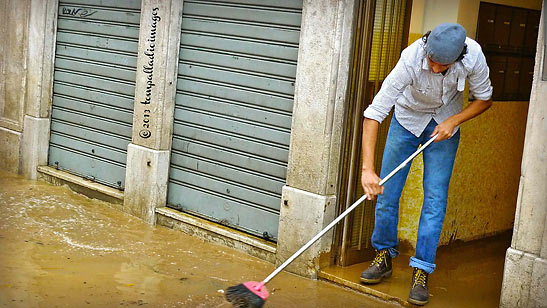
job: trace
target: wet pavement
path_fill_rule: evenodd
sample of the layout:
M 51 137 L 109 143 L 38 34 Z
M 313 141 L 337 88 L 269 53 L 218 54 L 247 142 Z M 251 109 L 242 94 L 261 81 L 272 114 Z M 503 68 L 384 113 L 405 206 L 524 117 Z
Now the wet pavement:
M 116 210 L 107 203 L 91 199 L 73 192 L 67 187 L 56 186 L 40 181 L 27 181 L 20 176 L 0 171 L 0 307 L 231 307 L 225 302 L 222 292 L 226 287 L 250 280 L 261 280 L 274 269 L 273 265 L 235 250 L 204 242 L 197 238 L 160 226 L 150 226 L 131 216 Z M 268 285 L 271 295 L 265 307 L 401 307 L 393 303 L 384 302 L 360 293 L 324 282 L 306 279 L 287 273 L 281 273 Z

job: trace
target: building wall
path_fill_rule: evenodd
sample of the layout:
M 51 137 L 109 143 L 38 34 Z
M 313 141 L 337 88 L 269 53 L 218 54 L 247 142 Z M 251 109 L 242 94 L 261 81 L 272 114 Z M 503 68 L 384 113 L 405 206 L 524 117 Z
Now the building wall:
M 0 168 L 16 173 L 20 172 L 20 163 L 24 109 L 24 105 L 26 74 L 26 53 L 28 26 L 28 20 L 29 12 L 28 8 L 29 0 L 0 0 L 0 27 L 3 29 L 0 32 L 0 39 L 3 43 L 0 46 L 0 145 L 0 158 Z
M 424 13 L 424 19 L 421 32 L 425 33 L 433 28 L 440 23 L 451 22 L 457 19 L 458 15 L 458 8 L 460 0 L 425 0 Z
M 535 67 L 531 95 L 522 162 L 522 170 L 520 178 L 518 199 L 516 203 L 515 223 L 512 240 L 511 247 L 507 249 L 500 302 L 500 308 L 547 307 L 547 192 L 545 188 L 547 184 L 547 126 L 547 106 L 544 98 L 547 93 L 547 82 L 541 78 L 544 73 L 545 35 L 544 29 L 545 15 L 540 24 Z
M 440 242 L 441 246 L 455 240 L 470 240 L 484 237 L 512 229 L 517 195 L 528 108 L 529 102 L 494 102 L 493 106 L 482 115 L 463 124 L 461 128 L 461 139 L 449 191 L 447 212 Z M 427 12 L 446 12 L 449 6 L 456 5 L 444 3 L 452 1 L 438 1 L 418 0 L 413 2 L 413 8 L 411 24 L 409 43 L 420 37 L 425 32 L 430 30 L 439 22 L 458 22 L 466 28 L 468 37 L 475 37 L 480 0 L 460 0 L 457 6 L 446 15 L 435 15 Z M 422 186 L 423 162 L 420 155 L 413 163 L 401 200 L 399 229 L 401 241 L 415 247 L 416 237 L 423 196 Z M 500 4 L 518 6 L 535 9 L 541 9 L 541 0 L 529 1 L 511 1 L 487 1 Z M 444 10 L 438 7 L 445 5 Z
M 297 79 L 300 91 L 296 95 L 297 105 L 295 117 L 313 121 L 316 125 L 298 125 L 294 127 L 291 149 L 290 175 L 284 193 L 282 218 L 287 232 L 278 239 L 281 245 L 277 247 L 278 260 L 282 260 L 308 239 L 294 237 L 294 225 L 300 225 L 300 234 L 313 234 L 333 219 L 334 209 L 340 137 L 347 81 L 353 4 L 353 0 L 324 0 L 320 1 L 305 1 L 306 15 L 301 60 Z M 463 126 L 462 139 L 449 196 L 449 207 L 441 243 L 447 243 L 452 239 L 470 239 L 510 229 L 513 221 L 528 104 L 524 102 L 497 102 L 487 113 Z M 0 32 L 0 38 L 9 43 L 1 45 L 0 116 L 0 143 L 7 146 L 0 147 L 0 168 L 14 172 L 21 172 L 23 119 L 25 110 L 26 52 L 29 18 L 28 3 L 41 4 L 41 0 L 0 0 L 0 25 L 8 31 Z M 419 210 L 423 196 L 420 188 L 423 164 L 418 158 L 414 163 L 401 201 L 401 238 L 411 243 L 415 242 Z M 330 233 L 327 240 L 300 259 L 300 273 L 311 275 L 318 267 L 318 256 L 329 251 L 331 237 Z M 414 5 L 422 8 L 413 10 L 411 29 L 416 29 L 415 36 L 420 37 L 427 19 L 432 16 L 431 8 L 426 7 L 433 1 L 415 0 Z M 168 155 L 167 150 L 157 147 L 137 152 L 130 165 L 149 166 L 163 160 L 161 156 Z M 165 206 L 165 192 L 159 189 L 154 198 L 144 199 L 138 206 L 152 211 L 145 219 L 154 221 L 154 208 Z M 34 104 L 47 111 L 51 95 L 46 93 Z M 166 168 L 155 168 L 155 175 L 144 177 L 153 182 L 159 178 L 164 179 Z M 41 13 L 55 20 L 55 0 Z M 305 161 L 306 151 L 321 149 L 317 159 Z M 325 18 L 318 12 L 327 12 L 325 6 L 337 11 L 336 17 Z M 48 126 L 47 113 L 37 112 L 31 117 L 42 120 Z M 327 70 L 312 70 L 314 63 L 330 63 Z M 330 84 L 328 91 L 311 91 L 319 84 Z M 10 25 L 8 16 L 19 16 L 18 23 Z M 322 27 L 329 30 L 330 35 L 315 35 Z M 51 75 L 52 67 L 43 67 L 43 76 Z M 306 177 L 311 169 L 322 177 Z M 36 136 L 44 129 L 37 128 L 35 132 L 28 135 Z M 141 152 L 152 155 L 152 159 L 148 160 Z M 458 5 L 461 11 L 462 4 L 471 2 L 461 0 Z M 302 144 L 314 144 L 315 148 L 302 146 Z M 125 194 L 130 201 L 131 188 Z M 43 34 L 44 41 L 54 41 Z M 28 77 L 30 88 L 36 88 Z M 310 110 L 317 113 L 309 119 Z M 176 9 L 171 17 L 177 20 Z M 146 0 L 149 5 L 158 0 Z M 173 60 L 166 62 L 164 71 Z M 42 63 L 52 63 L 45 58 Z M 29 67 L 29 74 L 36 72 Z M 328 80 L 317 84 L 316 80 Z M 134 192 L 140 191 L 136 185 Z M 46 29 L 55 29 L 52 25 Z
M 240 241 L 275 254 L 277 262 L 282 261 L 334 219 L 341 138 L 345 113 L 345 95 L 347 90 L 352 42 L 351 38 L 355 11 L 355 0 L 305 0 L 304 4 L 296 88 L 287 183 L 283 190 L 283 209 L 280 216 L 280 230 L 277 245 L 249 244 L 258 241 L 246 238 Z M 61 178 L 64 173 L 47 166 L 53 78 L 58 0 L 0 0 L 0 24 L 5 30 L 0 36 L 7 44 L 1 45 L 0 120 L 0 168 L 13 172 L 24 173 L 27 178 L 48 177 Z M 161 76 L 151 93 L 155 106 L 150 117 L 158 120 L 157 134 L 142 143 L 136 123 L 142 123 L 138 103 L 135 109 L 133 141 L 129 144 L 125 192 L 111 192 L 86 180 L 74 183 L 83 187 L 82 191 L 92 191 L 93 195 L 103 194 L 125 200 L 122 209 L 150 223 L 155 223 L 160 212 L 171 218 L 165 208 L 177 69 L 183 0 L 142 0 L 140 29 L 151 29 L 154 8 L 159 7 L 161 12 L 166 12 L 156 30 L 154 76 Z M 313 277 L 323 260 L 329 260 L 333 232 L 324 236 L 321 243 L 312 247 L 289 270 Z M 145 41 L 150 30 L 141 32 L 137 64 L 148 60 L 144 53 Z M 145 93 L 147 75 L 139 71 L 136 78 L 136 93 Z M 205 224 L 192 222 L 188 232 L 193 234 Z M 235 231 L 230 238 L 245 237 Z M 322 63 L 321 69 L 317 69 L 317 63 Z
M 411 17 L 409 29 L 408 46 L 413 42 L 421 37 L 422 35 L 424 19 L 426 0 L 413 0 L 412 3 Z

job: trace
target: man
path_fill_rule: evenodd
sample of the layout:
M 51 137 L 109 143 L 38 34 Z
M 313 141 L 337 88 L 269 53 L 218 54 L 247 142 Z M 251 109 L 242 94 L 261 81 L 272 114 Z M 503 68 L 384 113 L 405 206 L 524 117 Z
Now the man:
M 392 275 L 392 259 L 398 255 L 397 231 L 400 196 L 411 165 L 404 168 L 382 187 L 378 185 L 380 181 L 374 170 L 374 153 L 379 125 L 395 106 L 384 152 L 380 177 L 383 178 L 430 138 L 437 135 L 435 142 L 423 151 L 424 171 L 424 200 L 419 225 L 415 257 L 410 258 L 410 266 L 414 268 L 409 300 L 412 304 L 425 305 L 429 300 L 427 283 L 428 277 L 435 269 L 435 257 L 446 210 L 449 183 L 460 138 L 459 125 L 487 110 L 491 105 L 492 89 L 489 78 L 489 70 L 479 44 L 466 36 L 465 28 L 458 24 L 441 24 L 421 39 L 412 44 L 403 51 L 397 64 L 387 77 L 372 103 L 364 112 L 363 133 L 363 143 L 362 184 L 365 192 L 372 200 L 378 195 L 375 213 L 375 225 L 372 237 L 372 244 L 377 253 L 369 268 L 361 274 L 362 283 L 378 283 L 384 278 Z M 474 100 L 463 110 L 463 92 L 468 79 L 470 93 Z

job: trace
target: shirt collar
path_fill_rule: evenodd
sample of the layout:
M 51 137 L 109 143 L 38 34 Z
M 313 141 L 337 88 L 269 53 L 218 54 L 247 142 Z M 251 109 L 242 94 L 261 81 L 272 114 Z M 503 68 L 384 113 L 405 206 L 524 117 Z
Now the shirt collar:
M 430 69 L 426 55 L 424 55 L 422 61 L 422 69 L 425 70 L 430 71 Z M 458 62 L 462 62 L 460 61 L 458 61 L 454 63 L 448 68 L 447 74 L 457 70 L 458 69 L 454 66 L 457 66 Z M 434 74 L 432 71 L 430 72 L 433 74 Z
M 429 70 L 429 66 L 428 62 L 427 57 L 425 54 L 422 60 L 422 69 L 427 70 Z

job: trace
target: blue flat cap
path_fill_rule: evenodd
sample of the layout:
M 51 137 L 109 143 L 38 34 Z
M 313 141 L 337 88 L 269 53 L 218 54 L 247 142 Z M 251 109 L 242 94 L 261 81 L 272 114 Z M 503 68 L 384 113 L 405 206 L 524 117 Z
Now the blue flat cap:
M 433 29 L 427 39 L 427 42 L 425 46 L 426 53 L 432 61 L 442 64 L 449 64 L 454 63 L 464 49 L 466 36 L 466 31 L 461 25 L 454 23 L 443 23 Z

